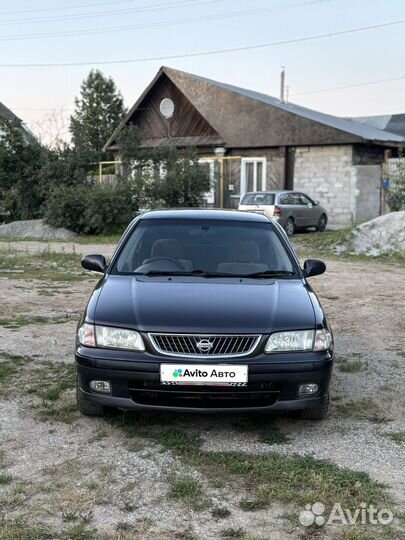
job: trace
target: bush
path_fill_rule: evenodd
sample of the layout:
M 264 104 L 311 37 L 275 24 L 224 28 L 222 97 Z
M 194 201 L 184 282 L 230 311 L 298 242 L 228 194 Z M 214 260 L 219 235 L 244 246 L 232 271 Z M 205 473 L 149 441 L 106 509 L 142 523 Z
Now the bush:
M 63 227 L 78 233 L 93 234 L 109 234 L 121 232 L 133 218 L 137 210 L 132 187 L 128 182 L 121 182 L 115 186 L 101 184 L 91 184 L 80 186 L 59 187 L 53 190 L 48 200 L 45 215 L 46 222 L 55 227 Z

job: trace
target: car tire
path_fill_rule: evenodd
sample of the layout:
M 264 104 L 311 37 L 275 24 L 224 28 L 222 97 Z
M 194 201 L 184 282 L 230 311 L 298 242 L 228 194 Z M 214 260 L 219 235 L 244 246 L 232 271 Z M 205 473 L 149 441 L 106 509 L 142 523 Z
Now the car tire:
M 326 230 L 327 222 L 327 216 L 324 214 L 322 214 L 319 219 L 317 224 L 316 229 L 318 232 L 323 232 Z
M 298 416 L 302 419 L 315 420 L 321 420 L 327 417 L 329 409 L 330 398 L 330 394 L 328 392 L 327 398 L 324 403 L 320 406 L 301 410 Z
M 293 235 L 295 231 L 295 224 L 293 219 L 292 218 L 288 218 L 285 224 L 284 228 L 287 235 L 289 237 Z
M 85 416 L 104 416 L 106 409 L 105 407 L 96 403 L 89 401 L 84 398 L 83 393 L 80 389 L 78 379 L 76 382 L 76 394 L 77 406 L 80 413 Z

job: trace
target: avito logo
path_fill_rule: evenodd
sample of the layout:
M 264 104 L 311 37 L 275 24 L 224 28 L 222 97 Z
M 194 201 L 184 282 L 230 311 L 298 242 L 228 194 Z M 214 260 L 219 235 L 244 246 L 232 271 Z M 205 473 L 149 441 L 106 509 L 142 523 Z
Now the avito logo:
M 236 375 L 234 371 L 226 371 L 218 370 L 214 368 L 208 374 L 208 371 L 197 369 L 192 370 L 187 368 L 185 369 L 178 368 L 173 371 L 173 377 L 177 378 L 179 377 L 183 378 L 187 377 L 194 378 L 208 378 L 206 377 L 215 378 L 234 378 Z

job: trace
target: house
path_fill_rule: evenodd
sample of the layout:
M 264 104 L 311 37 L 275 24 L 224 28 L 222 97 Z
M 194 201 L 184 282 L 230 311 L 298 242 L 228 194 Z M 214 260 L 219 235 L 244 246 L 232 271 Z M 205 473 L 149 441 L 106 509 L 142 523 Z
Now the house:
M 33 134 L 22 121 L 19 117 L 18 117 L 8 108 L 4 104 L 0 102 L 0 121 L 3 120 L 15 123 L 20 125 L 22 131 L 26 142 L 36 142 L 38 145 L 38 142 Z M 3 134 L 0 123 L 0 138 Z
M 106 143 L 105 149 L 114 151 L 119 158 L 118 135 L 125 125 L 136 125 L 141 135 L 143 147 L 173 146 L 180 148 L 194 147 L 210 171 L 213 187 L 209 202 L 218 207 L 236 207 L 240 199 L 246 192 L 257 190 L 292 189 L 304 191 L 328 209 L 331 226 L 342 227 L 377 216 L 382 210 L 381 168 L 387 148 L 394 157 L 405 140 L 403 136 L 357 122 L 322 113 L 291 103 L 286 103 L 270 96 L 169 68 L 162 67 Z

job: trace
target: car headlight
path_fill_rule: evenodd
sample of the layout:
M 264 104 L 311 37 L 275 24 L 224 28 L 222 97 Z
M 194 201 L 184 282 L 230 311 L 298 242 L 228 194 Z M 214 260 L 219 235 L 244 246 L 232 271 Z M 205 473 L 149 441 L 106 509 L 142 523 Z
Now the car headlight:
M 273 333 L 269 338 L 264 349 L 266 353 L 295 351 L 320 351 L 328 349 L 332 342 L 332 337 L 329 331 L 324 329 L 316 331 L 312 330 L 289 331 Z
M 144 351 L 145 349 L 144 343 L 141 335 L 137 331 L 90 324 L 85 322 L 78 330 L 78 339 L 81 344 L 86 346 L 93 347 L 99 346 L 109 348 L 125 349 L 139 351 Z

